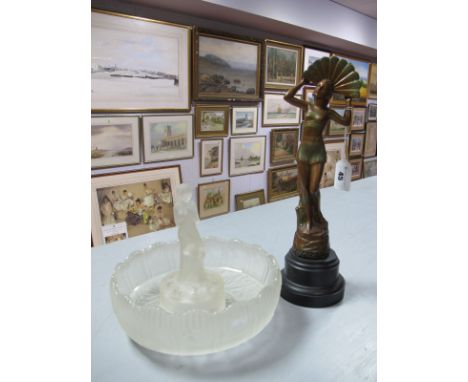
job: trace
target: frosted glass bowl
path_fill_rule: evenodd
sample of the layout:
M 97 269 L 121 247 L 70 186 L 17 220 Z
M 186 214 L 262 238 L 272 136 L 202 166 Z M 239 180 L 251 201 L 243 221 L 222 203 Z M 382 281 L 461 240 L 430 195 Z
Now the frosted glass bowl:
M 159 284 L 166 274 L 179 269 L 179 243 L 157 243 L 141 251 L 134 252 L 123 262 L 117 265 L 111 279 L 111 296 L 113 308 L 120 324 L 130 338 L 143 347 L 163 353 L 177 355 L 190 355 L 205 354 L 224 350 L 240 344 L 259 333 L 271 319 L 279 300 L 281 285 L 281 276 L 279 267 L 275 258 L 260 247 L 235 240 L 225 240 L 217 238 L 204 238 L 206 252 L 205 261 L 206 269 L 218 272 L 223 278 L 225 287 L 226 307 L 223 311 L 216 313 L 198 310 L 189 311 L 184 313 L 170 313 L 159 306 Z

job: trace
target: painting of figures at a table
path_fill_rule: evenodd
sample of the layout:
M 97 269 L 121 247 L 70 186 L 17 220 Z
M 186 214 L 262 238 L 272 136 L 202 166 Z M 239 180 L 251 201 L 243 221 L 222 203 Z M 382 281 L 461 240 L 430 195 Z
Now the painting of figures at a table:
M 142 183 L 137 183 L 118 186 L 101 188 L 97 190 L 102 227 L 119 223 L 124 223 L 127 229 L 128 237 L 132 237 L 174 226 L 173 205 L 171 186 L 169 178 Z

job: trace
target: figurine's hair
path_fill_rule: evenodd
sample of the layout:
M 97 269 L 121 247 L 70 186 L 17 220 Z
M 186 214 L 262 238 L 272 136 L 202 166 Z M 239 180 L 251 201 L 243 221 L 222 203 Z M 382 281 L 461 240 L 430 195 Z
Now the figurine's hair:
M 336 56 L 329 57 L 324 57 L 316 61 L 310 65 L 303 75 L 304 79 L 316 85 L 323 80 L 327 80 L 331 82 L 332 88 L 332 92 L 343 95 L 347 97 L 359 97 L 359 90 L 361 87 L 361 82 L 358 74 L 355 70 L 354 66 L 345 59 L 341 59 Z

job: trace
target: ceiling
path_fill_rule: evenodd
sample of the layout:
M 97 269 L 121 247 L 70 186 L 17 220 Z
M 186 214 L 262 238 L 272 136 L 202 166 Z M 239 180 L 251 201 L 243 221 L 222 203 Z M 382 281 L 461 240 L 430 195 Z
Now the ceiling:
M 344 6 L 358 12 L 373 18 L 377 20 L 377 0 L 330 0 L 333 2 Z

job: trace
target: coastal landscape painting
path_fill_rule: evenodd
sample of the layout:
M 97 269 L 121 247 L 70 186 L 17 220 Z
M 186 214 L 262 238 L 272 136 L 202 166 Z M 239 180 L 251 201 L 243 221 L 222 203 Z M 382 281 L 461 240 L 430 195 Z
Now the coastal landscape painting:
M 139 148 L 138 117 L 122 117 L 108 118 L 94 117 L 91 122 L 91 160 L 92 168 L 126 165 L 138 163 L 140 157 Z
M 230 176 L 242 175 L 264 171 L 265 163 L 265 150 L 266 136 L 256 136 L 254 137 L 230 138 L 230 155 L 229 172 Z
M 263 126 L 271 127 L 272 126 L 278 126 L 297 125 L 300 121 L 300 109 L 290 104 L 284 100 L 284 94 L 278 93 L 269 93 L 265 92 L 264 96 L 263 113 Z
M 91 99 L 93 111 L 142 111 L 174 109 L 181 110 L 189 110 L 189 97 L 190 27 L 164 23 L 123 15 L 109 14 L 102 11 L 92 11 L 91 68 Z
M 257 107 L 232 107 L 232 124 L 231 129 L 232 135 L 237 135 L 254 134 L 257 132 L 258 120 L 257 115 L 258 111 Z
M 195 59 L 195 98 L 200 99 L 259 99 L 259 75 L 260 43 L 241 40 L 226 37 L 200 33 L 198 35 L 198 53 Z

